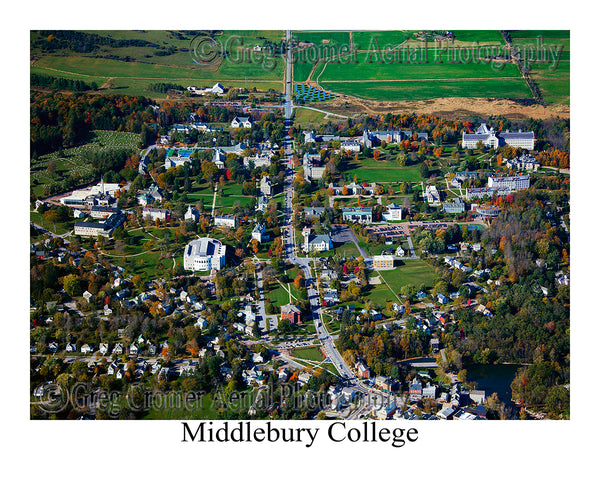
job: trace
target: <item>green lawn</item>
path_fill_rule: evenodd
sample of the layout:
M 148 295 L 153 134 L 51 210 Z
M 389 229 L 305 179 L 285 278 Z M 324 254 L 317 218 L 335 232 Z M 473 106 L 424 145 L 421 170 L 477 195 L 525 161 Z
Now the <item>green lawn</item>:
M 387 100 L 391 101 L 412 100 L 425 100 L 433 98 L 450 97 L 501 98 L 531 98 L 531 94 L 525 82 L 521 78 L 497 79 L 492 78 L 484 80 L 443 80 L 438 79 L 426 81 L 378 82 L 330 82 L 324 81 L 320 82 L 323 88 L 336 93 L 349 95 L 372 100 Z
M 358 162 L 353 161 L 350 168 L 343 171 L 343 175 L 351 179 L 356 173 L 359 182 L 395 183 L 396 182 L 419 182 L 423 180 L 420 174 L 418 165 L 413 165 L 405 167 L 394 166 L 393 162 L 380 162 L 382 166 L 376 167 L 363 167 L 360 161 Z
M 75 220 L 74 219 L 68 220 L 65 222 L 58 222 L 54 225 L 51 223 L 46 221 L 43 216 L 39 213 L 34 211 L 35 212 L 30 212 L 30 221 L 31 221 L 51 232 L 56 234 L 61 235 L 73 229 Z
M 239 412 L 241 414 L 246 414 L 252 405 L 256 392 L 249 389 L 238 393 L 238 399 L 231 398 L 226 400 L 224 394 L 216 395 L 209 393 L 202 396 L 196 401 L 188 402 L 184 403 L 180 392 L 166 392 L 161 398 L 162 405 L 155 400 L 152 410 L 142 419 L 153 420 L 170 420 L 174 419 L 187 420 L 214 420 L 220 418 L 219 411 Z
M 436 279 L 436 274 L 434 268 L 421 259 L 407 259 L 402 261 L 402 265 L 393 270 L 383 271 L 379 272 L 393 290 L 398 293 L 401 287 L 408 284 L 418 286 L 423 283 L 430 288 L 434 286 Z
M 297 348 L 291 350 L 291 354 L 299 358 L 313 361 L 320 362 L 324 359 L 319 348 L 315 346 L 311 346 L 313 347 Z

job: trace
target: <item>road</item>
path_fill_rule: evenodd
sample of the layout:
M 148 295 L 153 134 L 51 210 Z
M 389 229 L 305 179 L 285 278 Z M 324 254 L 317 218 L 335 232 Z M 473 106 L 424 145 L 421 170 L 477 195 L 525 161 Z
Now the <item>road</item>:
M 284 190 L 284 249 L 286 257 L 301 268 L 304 274 L 306 284 L 309 285 L 308 296 L 311 308 L 311 314 L 316 330 L 318 338 L 322 343 L 325 354 L 334 365 L 342 377 L 355 380 L 356 377 L 335 346 L 333 339 L 322 322 L 319 292 L 313 286 L 317 283 L 312 280 L 312 274 L 310 266 L 311 259 L 297 257 L 295 253 L 295 247 L 294 230 L 292 224 L 293 209 L 292 205 L 293 191 L 293 179 L 294 171 L 292 161 L 292 140 L 289 134 L 292 123 L 292 101 L 291 97 L 292 79 L 292 69 L 291 32 L 286 29 L 287 55 L 285 87 L 285 101 L 284 106 L 286 137 L 284 143 L 285 150 L 286 176 Z

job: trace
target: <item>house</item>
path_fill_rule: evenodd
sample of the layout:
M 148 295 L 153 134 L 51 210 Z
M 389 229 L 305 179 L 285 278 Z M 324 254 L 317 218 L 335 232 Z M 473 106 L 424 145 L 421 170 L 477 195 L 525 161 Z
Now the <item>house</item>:
M 117 343 L 113 348 L 112 353 L 115 354 L 119 355 L 123 354 L 123 346 L 121 343 Z
M 429 203 L 431 204 L 435 204 L 439 203 L 440 199 L 440 194 L 435 185 L 427 185 L 425 189 L 424 196 L 425 200 Z
M 436 415 L 441 419 L 448 420 L 452 419 L 454 414 L 456 413 L 458 409 L 452 406 L 448 406 L 439 411 Z
M 396 255 L 400 257 L 406 256 L 405 255 L 406 253 L 404 249 L 400 246 L 398 246 L 398 248 L 396 250 Z
M 437 296 L 437 301 L 441 304 L 445 304 L 449 302 L 449 300 L 447 297 L 440 293 L 438 293 Z
M 332 305 L 338 302 L 339 302 L 339 295 L 337 290 L 336 289 L 326 288 L 323 292 L 323 300 L 324 302 L 327 306 Z
M 389 403 L 388 404 L 381 407 L 374 412 L 377 419 L 380 420 L 386 420 L 393 416 L 396 411 L 396 405 L 394 401 L 393 401 Z
M 416 293 L 417 299 L 422 300 L 426 298 L 426 293 L 420 290 Z
M 92 298 L 93 298 L 93 294 L 86 290 L 82 295 L 85 300 L 89 303 L 90 303 Z
M 132 344 L 129 348 L 129 353 L 132 355 L 136 355 L 139 353 L 140 349 L 140 347 L 135 344 Z
M 298 383 L 300 383 L 302 385 L 307 384 L 310 379 L 313 376 L 309 373 L 307 372 L 303 372 L 298 375 Z
M 437 385 L 433 384 L 427 384 L 426 386 L 422 388 L 422 398 L 424 398 L 435 399 L 437 395 L 437 389 L 438 389 Z
M 81 349 L 81 353 L 87 354 L 93 352 L 93 348 L 88 344 L 87 343 L 83 345 L 82 344 L 80 351 Z
M 108 343 L 100 343 L 99 348 L 99 353 L 104 356 L 105 355 L 107 354 L 109 347 Z
M 65 351 L 68 352 L 76 352 L 76 348 L 75 344 L 69 343 L 66 346 Z
M 451 200 L 443 202 L 443 211 L 446 213 L 461 213 L 465 211 L 465 203 L 460 197 L 456 197 Z
M 358 362 L 355 366 L 357 370 L 359 378 L 368 379 L 370 378 L 370 371 L 368 367 L 361 361 L 362 362 Z
M 485 403 L 486 396 L 484 390 L 471 390 L 469 393 L 469 397 L 474 403 L 481 404 Z
M 301 313 L 300 309 L 296 306 L 291 304 L 281 306 L 281 320 L 285 319 L 289 321 L 293 324 L 299 324 L 301 320 Z
M 320 217 L 323 213 L 325 211 L 325 207 L 304 207 L 304 213 L 307 219 L 311 217 L 320 218 Z
M 231 128 L 251 128 L 253 124 L 252 119 L 249 117 L 240 117 L 236 116 L 231 122 Z

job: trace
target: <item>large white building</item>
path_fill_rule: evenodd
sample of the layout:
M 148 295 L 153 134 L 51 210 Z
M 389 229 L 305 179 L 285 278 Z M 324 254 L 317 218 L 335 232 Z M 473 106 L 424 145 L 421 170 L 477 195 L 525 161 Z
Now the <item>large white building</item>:
M 398 221 L 402 220 L 402 207 L 394 203 L 392 203 L 387 206 L 387 210 L 382 215 L 384 220 L 389 221 Z
M 311 228 L 304 228 L 302 232 L 304 239 L 304 251 L 308 253 L 312 251 L 327 251 L 333 249 L 333 243 L 329 235 L 311 235 Z
M 214 217 L 214 225 L 217 226 L 223 226 L 228 227 L 234 229 L 237 225 L 237 217 L 235 216 L 222 215 L 218 215 Z
M 492 148 L 496 149 L 501 146 L 508 145 L 517 148 L 521 148 L 529 150 L 534 150 L 535 138 L 534 132 L 511 132 L 507 130 L 503 132 L 496 132 L 493 127 L 489 129 L 486 124 L 482 123 L 475 133 L 469 133 L 463 132 L 462 137 L 462 148 L 468 148 L 470 149 L 477 148 L 477 143 L 482 142 L 486 148 Z
M 122 188 L 118 183 L 104 183 L 101 179 L 101 182 L 94 186 L 83 189 L 73 191 L 71 194 L 60 199 L 60 203 L 67 206 L 92 205 L 100 204 L 96 199 L 99 197 L 109 197 L 114 198 L 114 193 Z
M 194 271 L 206 271 L 214 269 L 219 270 L 225 265 L 226 253 L 226 247 L 218 240 L 206 237 L 194 240 L 187 244 L 184 250 L 184 269 Z
M 506 176 L 508 177 L 492 176 L 488 177 L 488 187 L 492 188 L 503 189 L 508 189 L 517 191 L 519 190 L 526 189 L 530 187 L 530 179 L 529 175 L 524 175 L 522 176 Z

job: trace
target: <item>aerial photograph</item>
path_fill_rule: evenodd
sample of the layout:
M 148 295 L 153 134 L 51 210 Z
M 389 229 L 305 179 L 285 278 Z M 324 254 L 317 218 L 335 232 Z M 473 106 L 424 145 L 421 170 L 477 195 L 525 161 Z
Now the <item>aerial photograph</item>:
M 440 24 L 440 30 L 68 30 L 29 29 L 29 419 L 46 429 L 44 420 L 176 420 L 177 440 L 185 420 L 183 440 L 211 438 L 220 420 L 248 437 L 254 421 L 269 421 L 270 427 L 310 421 L 334 442 L 384 441 L 381 430 L 455 420 L 567 424 L 571 421 L 570 228 L 570 30 L 461 30 Z M 297 429 L 280 431 L 282 440 L 312 445 L 316 431 Z

